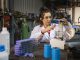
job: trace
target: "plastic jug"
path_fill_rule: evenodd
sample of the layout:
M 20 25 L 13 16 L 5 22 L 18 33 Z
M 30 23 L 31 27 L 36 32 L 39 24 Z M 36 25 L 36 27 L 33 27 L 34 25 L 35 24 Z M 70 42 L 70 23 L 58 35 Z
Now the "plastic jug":
M 0 44 L 6 45 L 5 46 L 5 51 L 9 53 L 7 54 L 10 54 L 10 35 L 6 27 L 3 27 L 1 32 L 0 35 Z

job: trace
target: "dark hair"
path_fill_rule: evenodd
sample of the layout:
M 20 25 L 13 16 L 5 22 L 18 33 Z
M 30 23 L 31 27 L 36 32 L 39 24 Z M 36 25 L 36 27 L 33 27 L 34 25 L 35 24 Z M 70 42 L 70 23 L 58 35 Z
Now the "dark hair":
M 40 18 L 43 19 L 44 17 L 44 13 L 50 12 L 52 16 L 52 13 L 50 9 L 46 7 L 42 7 L 41 9 L 40 7 L 39 19 L 39 24 L 42 25 L 43 25 L 43 23 L 40 19 Z

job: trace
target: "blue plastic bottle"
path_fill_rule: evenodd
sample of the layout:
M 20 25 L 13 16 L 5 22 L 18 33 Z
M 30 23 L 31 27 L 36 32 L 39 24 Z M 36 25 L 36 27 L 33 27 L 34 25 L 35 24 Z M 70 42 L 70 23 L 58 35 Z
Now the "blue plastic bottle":
M 51 56 L 51 48 L 50 44 L 44 44 L 44 58 L 50 58 Z
M 52 60 L 60 60 L 60 49 L 58 48 L 52 48 Z

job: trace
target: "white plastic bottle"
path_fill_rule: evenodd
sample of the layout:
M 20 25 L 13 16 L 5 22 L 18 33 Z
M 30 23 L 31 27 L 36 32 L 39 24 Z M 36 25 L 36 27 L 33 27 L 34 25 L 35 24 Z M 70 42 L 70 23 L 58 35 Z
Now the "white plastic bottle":
M 0 45 L 0 60 L 9 60 L 9 55 L 5 50 L 5 46 L 4 45 Z
M 5 46 L 5 51 L 9 53 L 7 54 L 10 54 L 10 35 L 6 27 L 3 27 L 1 32 L 0 35 L 0 44 L 6 45 Z

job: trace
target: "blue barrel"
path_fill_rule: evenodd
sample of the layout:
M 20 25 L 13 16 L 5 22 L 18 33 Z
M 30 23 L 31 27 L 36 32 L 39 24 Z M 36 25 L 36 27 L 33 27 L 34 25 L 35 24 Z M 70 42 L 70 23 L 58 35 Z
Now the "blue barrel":
M 51 48 L 50 44 L 44 44 L 44 58 L 50 58 L 51 56 Z
M 52 60 L 60 60 L 60 49 L 58 48 L 52 48 Z

